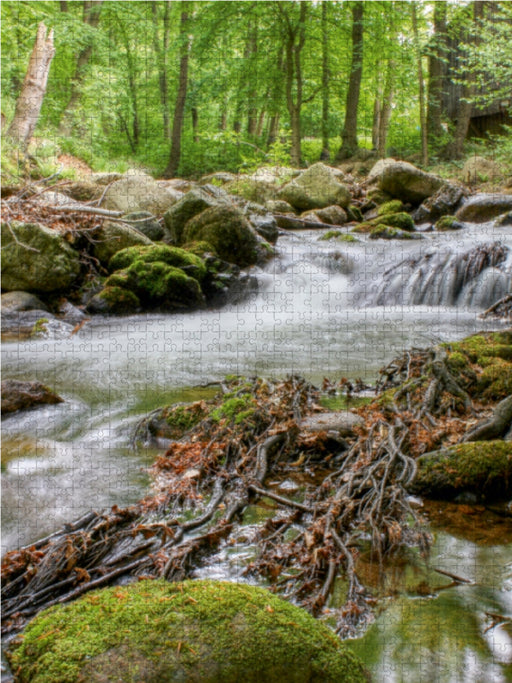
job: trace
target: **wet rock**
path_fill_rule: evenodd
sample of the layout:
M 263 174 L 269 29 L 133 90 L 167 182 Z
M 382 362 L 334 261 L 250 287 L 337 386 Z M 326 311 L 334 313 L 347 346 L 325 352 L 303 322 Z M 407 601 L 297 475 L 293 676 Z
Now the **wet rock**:
M 24 680 L 37 682 L 66 680 L 98 683 L 106 681 L 128 681 L 210 683 L 242 681 L 246 683 L 282 683 L 363 683 L 367 680 L 363 666 L 354 654 L 326 626 L 298 607 L 281 599 L 265 589 L 245 584 L 199 580 L 174 583 L 161 580 L 143 580 L 126 586 L 115 586 L 91 593 L 72 603 L 41 612 L 27 627 L 22 638 L 11 646 L 7 657 L 12 669 L 24 671 Z M 52 634 L 44 638 L 45 642 L 41 647 L 41 634 Z
M 1 306 L 2 314 L 9 312 L 16 312 L 34 310 L 46 311 L 47 309 L 46 305 L 35 295 L 24 291 L 11 291 L 1 295 Z
M 4 414 L 26 409 L 43 404 L 54 404 L 63 402 L 62 398 L 50 390 L 49 388 L 37 381 L 3 380 L 1 383 L 1 413 Z
M 481 223 L 490 221 L 501 214 L 512 210 L 512 195 L 500 194 L 479 194 L 469 198 L 457 212 L 456 216 L 459 221 Z
M 87 304 L 87 311 L 92 314 L 113 315 L 128 315 L 140 312 L 141 308 L 140 301 L 136 295 L 124 287 L 108 286 L 103 288 L 100 292 L 91 297 Z
M 464 225 L 457 220 L 455 216 L 444 216 L 438 220 L 435 225 L 435 229 L 442 232 L 445 231 L 454 231 L 458 230 L 463 229 Z
M 144 174 L 138 175 L 127 175 L 112 184 L 105 193 L 101 206 L 107 209 L 129 213 L 141 211 L 147 211 L 156 216 L 161 216 L 177 201 L 174 193 L 161 186 L 151 177 Z
M 262 215 L 254 214 L 249 214 L 248 218 L 251 224 L 259 235 L 272 244 L 276 243 L 278 238 L 279 233 L 277 223 L 271 213 Z
M 20 290 L 39 293 L 52 292 L 68 288 L 78 277 L 80 270 L 79 255 L 67 243 L 59 233 L 41 225 L 12 221 L 9 228 L 3 222 L 1 227 L 2 249 L 1 257 L 2 277 L 2 289 L 7 290 Z
M 300 210 L 306 210 L 324 208 L 334 204 L 344 207 L 349 205 L 351 198 L 348 188 L 340 180 L 344 178 L 343 172 L 322 163 L 318 163 L 311 166 L 279 191 L 278 198 L 283 200 Z
M 385 159 L 376 163 L 367 180 L 376 183 L 378 188 L 392 197 L 414 204 L 418 204 L 438 191 L 444 183 L 442 179 L 432 174 L 424 172 L 408 162 Z
M 128 247 L 141 246 L 148 246 L 152 244 L 151 239 L 129 225 L 123 223 L 104 221 L 95 233 L 94 240 L 93 255 L 99 260 L 102 265 L 107 266 L 112 257 L 118 252 Z
M 461 204 L 464 198 L 467 197 L 467 191 L 456 185 L 449 183 L 445 183 L 437 192 L 423 202 L 413 214 L 414 220 L 418 222 L 434 221 L 443 216 L 450 214 L 454 214 Z
M 75 324 L 82 322 L 86 317 L 82 310 L 71 304 L 68 300 L 64 299 L 58 304 L 58 313 L 66 323 Z
M 240 176 L 225 186 L 226 191 L 250 201 L 263 203 L 268 200 L 275 199 L 277 195 L 278 189 L 277 184 L 252 176 Z
M 321 413 L 307 417 L 300 421 L 299 427 L 302 431 L 311 432 L 335 432 L 341 436 L 345 437 L 353 435 L 356 428 L 364 425 L 363 418 L 349 411 L 331 412 Z
M 40 323 L 39 327 L 43 324 L 39 321 L 45 321 L 45 325 L 48 321 L 57 322 L 54 316 L 46 310 L 33 309 L 26 311 L 1 311 L 1 321 L 2 339 L 6 340 L 28 338 L 33 335 L 34 327 Z
M 248 295 L 257 291 L 258 287 L 258 281 L 255 276 L 240 270 L 238 266 L 227 262 L 213 255 L 206 255 L 204 260 L 207 268 L 207 274 L 202 284 L 202 288 L 205 295 L 208 306 L 220 306 L 238 303 L 244 300 Z
M 423 239 L 422 235 L 414 233 L 387 225 L 381 224 L 371 229 L 369 235 L 369 239 L 384 239 L 391 240 L 398 239 L 400 240 Z
M 495 223 L 495 226 L 498 227 L 511 226 L 512 224 L 512 211 L 508 211 L 508 212 L 503 214 L 498 217 Z
M 162 239 L 164 234 L 163 228 L 159 222 L 153 218 L 149 212 L 137 212 L 129 214 L 123 217 L 129 222 L 133 221 L 132 227 L 153 241 L 158 241 Z
M 287 202 L 283 200 L 276 199 L 272 199 L 265 202 L 265 207 L 270 211 L 274 213 L 295 213 L 295 209 Z
M 317 218 L 320 222 L 332 225 L 342 225 L 347 222 L 347 212 L 339 206 L 335 205 L 330 206 L 322 209 L 318 209 L 301 214 L 301 217 L 312 219 Z

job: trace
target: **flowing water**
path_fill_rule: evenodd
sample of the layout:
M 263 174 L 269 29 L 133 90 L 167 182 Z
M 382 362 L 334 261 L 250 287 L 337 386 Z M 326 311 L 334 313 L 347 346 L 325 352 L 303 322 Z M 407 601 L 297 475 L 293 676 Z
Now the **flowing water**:
M 375 381 L 378 369 L 404 349 L 440 341 L 455 340 L 482 329 L 499 327 L 500 323 L 479 320 L 478 315 L 499 296 L 512 288 L 512 228 L 470 224 L 458 233 L 426 234 L 424 239 L 404 242 L 379 240 L 371 241 L 364 236 L 356 243 L 317 240 L 324 231 L 304 231 L 280 235 L 277 257 L 257 272 L 259 291 L 241 303 L 219 309 L 179 315 L 156 314 L 92 320 L 71 338 L 32 340 L 2 343 L 3 378 L 39 379 L 59 393 L 66 402 L 2 419 L 3 453 L 2 552 L 30 543 L 93 508 L 127 504 L 140 498 L 147 483 L 143 468 L 155 455 L 149 451 L 133 453 L 128 444 L 138 418 L 162 404 L 196 399 L 208 390 L 190 388 L 218 380 L 227 374 L 264 375 L 278 378 L 294 372 L 316 383 L 326 376 L 336 380 L 343 376 Z M 502 680 L 499 676 L 481 678 L 478 666 L 487 659 L 477 651 L 470 655 L 480 663 L 468 677 L 417 678 L 404 675 L 403 680 Z M 377 670 L 388 665 L 389 654 L 382 649 Z M 511 562 L 510 548 L 501 547 L 500 561 Z M 495 590 L 511 591 L 510 576 Z M 505 655 L 512 657 L 512 643 L 509 637 Z M 484 552 L 478 562 L 492 561 Z M 466 557 L 471 549 L 461 541 Z M 431 648 L 440 655 L 441 649 L 434 643 Z M 392 637 L 384 630 L 381 639 Z M 402 680 L 398 675 L 385 680 Z

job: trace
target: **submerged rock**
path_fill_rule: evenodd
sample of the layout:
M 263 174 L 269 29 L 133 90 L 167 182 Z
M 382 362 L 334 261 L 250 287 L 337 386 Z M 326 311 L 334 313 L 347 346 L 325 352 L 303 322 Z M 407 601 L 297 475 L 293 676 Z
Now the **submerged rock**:
M 1 412 L 2 414 L 15 412 L 21 410 L 30 408 L 37 405 L 46 404 L 55 404 L 63 402 L 63 399 L 40 382 L 35 381 L 3 380 L 1 383 Z
M 71 604 L 51 608 L 38 615 L 27 627 L 22 638 L 11 646 L 8 657 L 12 670 L 21 672 L 23 681 L 34 683 L 74 682 L 97 683 L 104 681 L 137 681 L 205 683 L 262 683 L 330 683 L 362 683 L 367 680 L 361 661 L 326 627 L 303 610 L 277 597 L 265 589 L 243 584 L 208 581 L 187 581 L 183 583 L 144 580 L 127 586 L 117 586 L 93 592 Z

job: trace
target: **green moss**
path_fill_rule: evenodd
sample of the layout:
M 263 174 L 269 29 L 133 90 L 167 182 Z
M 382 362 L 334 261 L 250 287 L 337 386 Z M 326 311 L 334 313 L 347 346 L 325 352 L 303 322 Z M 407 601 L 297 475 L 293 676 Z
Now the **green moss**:
M 13 645 L 8 657 L 19 683 L 73 683 L 77 681 L 108 680 L 130 683 L 143 680 L 167 683 L 180 680 L 192 683 L 278 682 L 303 683 L 358 683 L 366 680 L 364 670 L 358 659 L 336 637 L 329 629 L 304 611 L 263 589 L 246 585 L 207 581 L 187 581 L 183 583 L 144 580 L 128 586 L 119 586 L 93 592 L 73 603 L 45 610 L 28 625 L 22 639 Z
M 349 398 L 344 394 L 339 395 L 331 396 L 327 395 L 320 397 L 319 402 L 320 405 L 332 411 L 341 410 L 345 410 L 369 404 L 374 400 L 370 397 L 360 397 L 358 396 Z
M 197 241 L 195 242 L 191 242 L 183 245 L 183 249 L 201 258 L 203 258 L 205 254 L 209 253 L 210 254 L 216 255 L 216 252 L 212 245 L 205 241 Z
M 163 244 L 156 244 L 151 246 L 139 246 L 129 247 L 118 252 L 112 257 L 109 263 L 109 267 L 110 271 L 125 269 L 137 262 L 146 264 L 160 262 L 176 268 L 179 268 L 198 281 L 202 281 L 206 274 L 206 268 L 201 258 L 190 252 L 178 247 L 173 247 Z
M 386 202 L 392 200 L 392 196 L 382 190 L 376 188 L 368 191 L 367 196 L 368 200 L 372 201 L 379 205 Z
M 467 369 L 468 365 L 468 359 L 465 354 L 457 351 L 449 354 L 447 362 L 451 372 L 455 374 Z
M 382 216 L 390 214 L 395 214 L 399 212 L 402 212 L 403 208 L 403 203 L 399 199 L 395 199 L 390 201 L 385 202 L 379 206 L 377 212 L 378 216 Z
M 369 235 L 370 239 L 413 239 L 417 236 L 413 236 L 410 232 L 397 228 L 383 224 L 382 224 L 372 228 Z
M 435 223 L 435 229 L 438 231 L 444 231 L 457 230 L 461 228 L 462 226 L 457 220 L 455 216 L 443 216 Z
M 349 243 L 354 243 L 360 241 L 351 234 L 344 233 L 338 230 L 330 230 L 323 235 L 318 238 L 319 241 L 325 241 L 333 239 L 344 242 Z
M 140 300 L 134 293 L 126 289 L 116 286 L 106 286 L 97 296 L 108 303 L 109 308 L 109 312 L 116 314 L 132 313 L 140 308 Z
M 352 221 L 361 222 L 363 221 L 363 215 L 359 207 L 353 205 L 349 205 L 345 210 L 347 214 L 348 221 Z
M 418 471 L 413 487 L 415 491 L 433 497 L 450 498 L 462 491 L 470 491 L 485 497 L 496 497 L 509 496 L 511 492 L 512 476 L 512 442 L 498 441 L 477 442 L 457 444 L 446 449 L 427 454 L 417 459 Z
M 250 394 L 246 393 L 238 396 L 229 397 L 217 408 L 212 411 L 211 416 L 212 420 L 218 423 L 221 419 L 225 419 L 232 421 L 236 424 L 240 424 L 253 415 L 257 407 L 257 400 Z M 240 391 L 238 386 L 237 391 Z
M 373 225 L 380 225 L 382 224 L 410 232 L 415 230 L 414 222 L 410 214 L 403 212 L 398 212 L 400 213 L 387 214 L 383 216 L 379 216 L 371 221 Z
M 365 234 L 370 233 L 374 226 L 373 226 L 371 222 L 363 222 L 353 228 L 352 228 L 351 232 L 354 233 L 361 234 Z
M 203 419 L 207 416 L 208 412 L 206 405 L 202 400 L 188 405 L 181 405 L 168 407 L 163 410 L 161 416 L 165 421 L 167 427 L 166 438 L 180 439 L 184 434 L 195 426 Z
M 483 359 L 487 357 L 496 357 L 505 360 L 512 361 L 512 329 L 501 332 L 485 333 L 481 333 L 468 337 L 461 341 L 443 345 L 452 351 L 458 351 L 466 355 L 472 362 L 482 364 Z
M 477 383 L 477 391 L 481 394 L 483 398 L 489 401 L 499 401 L 511 394 L 512 394 L 512 363 L 503 360 L 499 358 L 494 358 L 485 368 Z
M 31 331 L 30 336 L 34 338 L 46 334 L 47 330 L 46 326 L 49 322 L 49 318 L 41 318 L 36 321 Z
M 159 261 L 148 263 L 136 261 L 126 269 L 128 288 L 137 294 L 143 303 L 150 305 L 171 305 L 183 308 L 202 305 L 203 296 L 198 282 L 180 269 Z

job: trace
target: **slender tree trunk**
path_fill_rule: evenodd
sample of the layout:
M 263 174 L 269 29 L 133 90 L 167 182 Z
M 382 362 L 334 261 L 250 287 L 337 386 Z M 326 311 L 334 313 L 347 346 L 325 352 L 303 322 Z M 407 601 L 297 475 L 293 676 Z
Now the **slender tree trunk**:
M 226 130 L 227 126 L 227 114 L 228 100 L 226 95 L 222 101 L 221 110 L 219 118 L 219 122 L 218 127 L 220 131 Z
M 193 140 L 195 144 L 199 141 L 198 132 L 198 111 L 197 107 L 191 107 L 191 117 L 193 136 Z
M 92 54 L 93 47 L 92 42 L 81 50 L 78 56 L 74 75 L 72 79 L 71 88 L 71 94 L 63 114 L 59 128 L 61 133 L 69 133 L 71 126 L 73 114 L 78 105 L 80 96 L 80 87 L 83 81 L 86 71 L 86 67 Z M 97 28 L 100 19 L 101 7 L 104 0 L 84 0 L 83 5 L 83 23 L 93 28 Z
M 161 44 L 158 29 L 158 2 L 151 2 L 154 26 L 153 43 L 158 65 L 159 88 L 160 100 L 162 109 L 163 129 L 163 136 L 165 140 L 170 140 L 171 134 L 169 111 L 168 76 L 168 67 L 167 58 L 169 50 L 170 36 L 170 10 L 171 4 L 170 0 L 165 0 L 164 6 L 163 23 L 163 36 Z
M 372 146 L 374 150 L 378 149 L 379 132 L 382 109 L 383 87 L 381 78 L 379 78 L 376 88 L 376 93 L 374 102 L 372 132 Z M 382 64 L 379 62 L 377 69 L 377 73 L 381 74 Z
M 259 138 L 261 137 L 263 131 L 266 112 L 265 108 L 262 108 L 259 114 L 258 119 L 256 130 L 256 137 Z
M 426 120 L 425 93 L 425 89 L 420 41 L 418 28 L 417 11 L 416 2 L 413 2 L 411 7 L 412 13 L 412 19 L 415 48 L 417 64 L 419 96 L 420 123 L 422 150 L 422 163 L 425 167 L 428 163 L 427 125 Z
M 271 115 L 269 121 L 268 135 L 267 142 L 267 147 L 269 147 L 276 141 L 279 134 L 280 115 L 279 110 L 279 105 L 282 93 L 282 80 L 279 76 L 283 74 L 283 48 L 281 47 L 278 52 L 277 57 L 277 76 L 273 81 L 273 89 L 271 101 L 272 103 Z
M 394 91 L 395 71 L 395 62 L 391 58 L 388 62 L 386 81 L 384 88 L 382 106 L 379 125 L 378 144 L 377 146 L 378 156 L 382 158 L 386 157 L 386 146 L 390 120 L 391 116 Z
M 45 25 L 40 22 L 35 43 L 29 62 L 21 91 L 16 103 L 15 114 L 7 132 L 8 136 L 18 142 L 22 149 L 26 149 L 35 129 L 46 90 L 49 71 L 55 51 L 53 40 L 53 29 L 48 32 Z
M 301 161 L 301 127 L 300 116 L 302 104 L 302 91 L 303 85 L 301 63 L 301 55 L 305 41 L 305 27 L 307 12 L 307 2 L 301 2 L 299 19 L 296 27 L 288 23 L 288 37 L 286 45 L 286 98 L 288 111 L 290 116 L 291 134 L 291 164 L 295 167 L 300 167 Z M 295 99 L 293 94 L 295 84 Z
M 251 85 L 248 90 L 248 109 L 247 130 L 248 136 L 256 136 L 257 120 L 258 113 L 256 104 L 257 96 L 257 73 L 255 69 L 251 69 L 252 73 L 248 75 L 248 79 Z M 249 24 L 248 49 L 248 58 L 255 62 L 258 48 L 258 30 L 257 19 L 253 19 Z
M 182 8 L 180 23 L 180 39 L 181 43 L 180 50 L 180 66 L 178 91 L 174 113 L 169 161 L 163 176 L 170 177 L 175 176 L 179 165 L 181 154 L 181 141 L 187 91 L 188 79 L 188 68 L 190 48 L 191 44 L 188 34 L 189 16 L 188 11 L 189 2 L 185 1 L 181 4 Z
M 327 0 L 322 0 L 322 13 L 321 17 L 322 31 L 322 150 L 320 156 L 321 160 L 329 160 L 330 156 L 329 143 L 329 81 L 330 77 L 329 66 L 329 49 L 327 17 L 328 5 Z
M 465 81 L 464 94 L 458 104 L 456 125 L 452 142 L 448 144 L 445 151 L 445 155 L 450 159 L 460 159 L 463 155 L 464 142 L 468 133 L 470 120 L 473 106 L 472 97 L 474 94 L 474 87 L 475 75 L 467 72 Z M 483 16 L 483 12 L 484 2 L 480 0 L 473 1 L 473 28 L 470 40 L 476 45 L 480 42 L 477 23 Z
M 434 14 L 433 18 L 434 30 L 433 45 L 429 57 L 428 101 L 427 108 L 427 122 L 428 140 L 431 147 L 436 147 L 436 140 L 440 138 L 442 118 L 442 99 L 446 70 L 444 62 L 447 50 L 446 42 L 447 38 L 447 4 L 445 0 L 438 0 L 434 5 Z
M 352 56 L 349 85 L 347 95 L 344 127 L 341 136 L 342 140 L 342 144 L 336 158 L 338 161 L 353 156 L 358 148 L 357 131 L 357 119 L 359 98 L 363 64 L 363 18 L 364 2 L 355 2 L 352 6 Z

